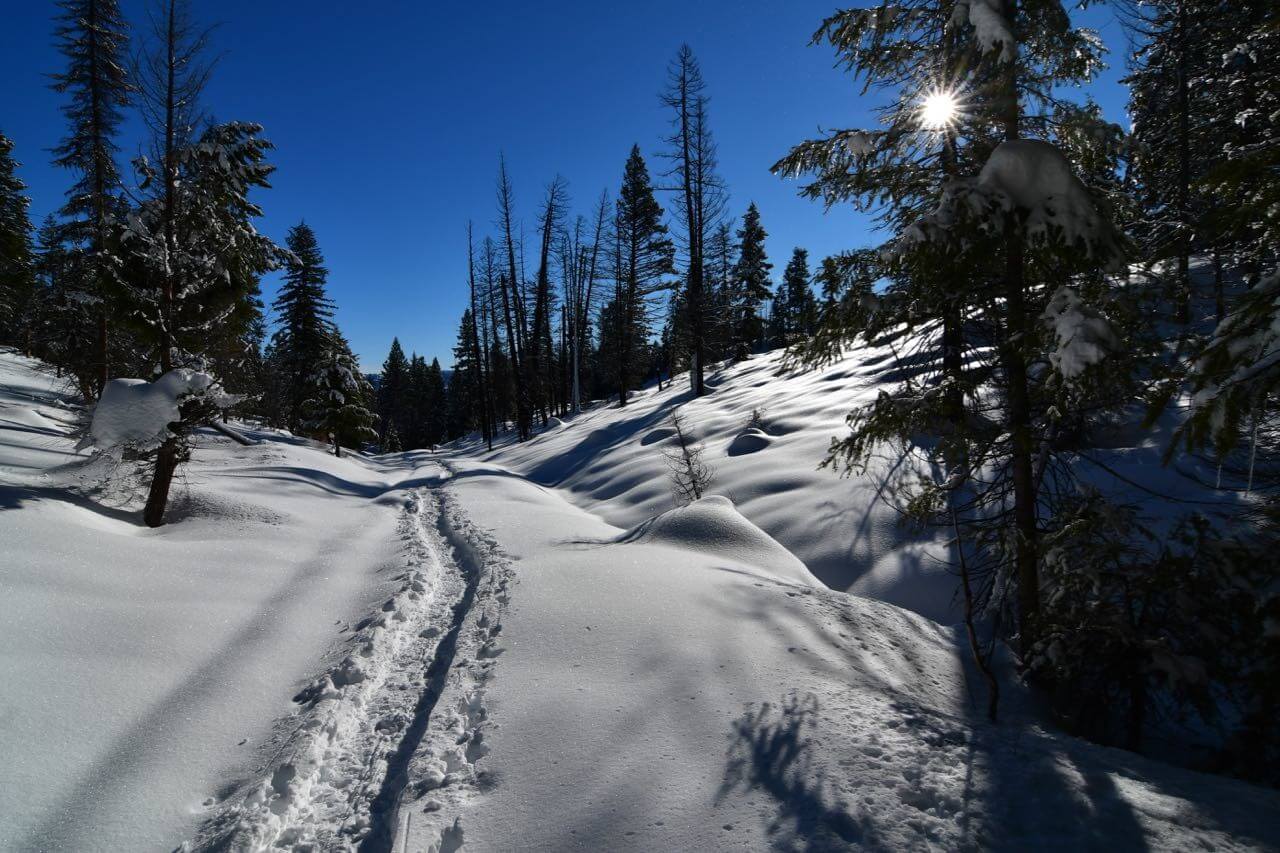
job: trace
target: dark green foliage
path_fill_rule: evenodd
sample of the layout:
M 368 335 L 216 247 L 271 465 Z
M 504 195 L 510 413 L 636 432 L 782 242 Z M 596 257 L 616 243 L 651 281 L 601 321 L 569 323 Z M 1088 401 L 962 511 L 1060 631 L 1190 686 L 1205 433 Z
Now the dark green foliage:
M 334 308 L 325 291 L 328 273 L 314 231 L 304 222 L 290 229 L 286 241 L 289 253 L 286 257 L 284 281 L 273 304 L 279 327 L 272 340 L 275 362 L 287 389 L 283 403 L 285 419 L 292 429 L 300 426 L 308 379 L 330 353 L 334 330 L 333 320 Z
M 735 324 L 734 349 L 738 358 L 745 358 L 750 351 L 763 343 L 765 328 L 761 308 L 772 294 L 770 276 L 772 265 L 768 260 L 765 245 L 767 234 L 761 223 L 759 212 L 755 204 L 751 202 L 744 217 L 742 228 L 738 230 L 738 257 L 732 274 Z
M 0 339 L 30 353 L 32 349 L 36 318 L 37 294 L 35 260 L 32 242 L 32 228 L 28 214 L 29 200 L 25 194 L 26 187 L 16 174 L 16 164 L 12 155 L 13 143 L 0 132 Z
M 335 334 L 302 388 L 301 422 L 306 432 L 331 440 L 336 455 L 340 456 L 342 446 L 357 447 L 377 439 L 376 417 L 371 410 L 375 394 L 360 369 L 345 340 Z
M 389 353 L 383 365 L 377 392 L 378 410 L 382 432 L 381 439 L 385 446 L 389 441 L 388 437 L 393 431 L 397 438 L 397 444 L 403 444 L 401 436 L 410 435 L 408 414 L 409 372 L 409 363 L 397 338 L 393 338 Z

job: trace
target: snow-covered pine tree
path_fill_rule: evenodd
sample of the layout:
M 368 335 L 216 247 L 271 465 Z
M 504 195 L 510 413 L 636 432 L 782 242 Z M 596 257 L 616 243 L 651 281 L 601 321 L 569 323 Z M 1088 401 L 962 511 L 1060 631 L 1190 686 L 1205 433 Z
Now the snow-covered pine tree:
M 615 241 L 614 263 L 616 330 L 611 330 L 616 336 L 616 379 L 620 405 L 626 406 L 628 392 L 643 371 L 639 369 L 639 353 L 647 338 L 651 311 L 650 303 L 654 295 L 669 287 L 667 276 L 674 272 L 674 246 L 662 221 L 664 214 L 654 195 L 647 168 L 638 146 L 634 145 L 627 160 L 617 203 L 613 234 Z
M 112 238 L 120 203 L 121 184 L 115 158 L 118 149 L 115 140 L 124 107 L 128 106 L 131 87 L 127 74 L 128 30 L 117 0 L 60 0 L 55 37 L 67 64 L 65 70 L 52 76 L 54 90 L 69 97 L 62 110 L 69 124 L 68 134 L 54 150 L 54 164 L 70 169 L 76 177 L 60 212 L 64 221 L 62 239 L 72 254 L 65 268 L 62 287 L 83 310 L 57 312 L 51 319 L 62 325 L 56 332 L 66 342 L 67 367 L 77 376 L 86 395 L 99 394 L 109 376 L 111 363 L 109 322 L 119 271 Z M 91 313 L 93 326 L 71 325 Z
M 145 157 L 136 162 L 142 185 L 158 190 L 131 213 L 121 238 L 130 279 L 126 289 L 134 315 L 143 321 L 137 337 L 163 372 L 175 366 L 192 366 L 212 357 L 227 359 L 251 358 L 262 326 L 259 277 L 278 266 L 280 251 L 270 240 L 257 232 L 253 222 L 263 211 L 250 197 L 252 190 L 269 188 L 268 179 L 274 168 L 266 159 L 272 144 L 260 137 L 260 125 L 235 122 L 208 127 L 199 137 L 170 155 L 177 176 L 173 188 L 165 190 L 162 177 Z
M 284 261 L 285 272 L 281 286 L 273 305 L 279 326 L 271 341 L 284 388 L 283 406 L 285 419 L 291 429 L 299 429 L 303 423 L 302 404 L 308 395 L 307 386 L 316 366 L 332 353 L 334 306 L 325 291 L 328 272 L 314 231 L 304 221 L 291 228 L 285 241 L 289 252 Z
M 732 276 L 734 297 L 735 332 L 734 341 L 735 358 L 741 360 L 762 343 L 765 331 L 762 307 L 772 294 L 770 275 L 773 264 L 768 260 L 765 244 L 767 233 L 762 225 L 757 206 L 752 202 L 744 215 L 742 228 L 737 231 L 738 253 Z
M 1060 151 L 1046 140 L 1022 140 L 1025 130 L 1052 136 L 1052 113 L 1023 114 L 1023 106 L 1053 104 L 1055 86 L 1085 79 L 1099 66 L 1100 44 L 1094 34 L 1074 29 L 1058 0 L 941 2 L 918 1 L 840 12 L 825 21 L 814 41 L 831 43 L 843 64 L 871 88 L 893 94 L 876 130 L 841 130 L 798 147 L 774 168 L 785 175 L 815 175 L 803 193 L 831 204 L 847 200 L 876 212 L 895 237 L 869 279 L 888 278 L 889 290 L 877 303 L 871 334 L 906 325 L 929 370 L 851 416 L 851 436 L 834 447 L 829 463 L 862 466 L 874 445 L 892 441 L 909 453 L 919 433 L 938 437 L 929 455 L 948 476 L 916 494 L 908 505 L 916 515 L 969 533 L 959 550 L 961 568 L 980 569 L 990 591 L 1014 585 L 1022 650 L 1031 654 L 1040 601 L 1037 539 L 1051 522 L 1044 473 L 1055 458 L 1060 416 L 1087 371 L 1109 350 L 1109 328 L 1064 285 L 1098 285 L 1103 265 L 1115 258 L 1119 240 Z M 1028 366 L 1042 360 L 1059 368 L 1053 381 L 1030 383 Z M 971 392 L 980 384 L 990 387 L 1002 404 L 993 410 Z M 996 341 L 994 357 L 979 356 L 967 341 Z M 828 310 L 827 315 L 862 323 L 868 312 Z M 852 282 L 865 283 L 865 256 L 852 264 Z M 845 278 L 832 268 L 827 278 Z
M 345 340 L 334 330 L 328 344 L 307 380 L 301 410 L 304 429 L 313 434 L 324 436 L 332 443 L 335 456 L 341 457 L 342 446 L 355 447 L 377 439 L 376 417 L 371 410 L 374 393 Z
M 12 156 L 13 142 L 0 132 L 0 339 L 12 344 L 29 355 L 32 351 L 37 303 L 37 293 L 32 228 L 28 213 L 29 199 L 25 194 L 26 187 L 16 173 L 17 164 Z

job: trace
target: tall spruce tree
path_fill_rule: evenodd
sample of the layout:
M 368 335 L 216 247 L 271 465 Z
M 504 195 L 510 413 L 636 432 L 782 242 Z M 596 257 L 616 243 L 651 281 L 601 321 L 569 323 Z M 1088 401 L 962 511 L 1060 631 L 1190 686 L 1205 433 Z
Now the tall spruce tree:
M 772 296 L 770 280 L 771 264 L 768 259 L 765 244 L 767 233 L 762 226 L 758 209 L 753 201 L 749 206 L 743 220 L 743 226 L 738 231 L 738 255 L 733 272 L 734 308 L 736 330 L 734 344 L 735 358 L 742 359 L 763 341 L 765 329 L 761 306 Z
M 284 386 L 283 407 L 286 421 L 292 429 L 301 429 L 303 421 L 302 404 L 306 398 L 309 379 L 319 364 L 332 352 L 334 306 L 325 291 L 328 273 L 315 233 L 304 221 L 290 229 L 285 243 L 289 252 L 284 262 L 285 272 L 282 284 L 273 305 L 279 326 L 272 343 Z
M 68 276 L 74 272 L 76 280 L 66 282 L 80 300 L 92 305 L 93 327 L 66 326 L 57 330 L 61 337 L 78 342 L 66 352 L 76 362 L 68 366 L 81 377 L 83 390 L 97 394 L 108 379 L 111 365 L 109 321 L 119 272 L 112 232 L 119 213 L 121 185 L 115 157 L 118 150 L 115 139 L 131 90 L 127 74 L 128 31 L 117 0 L 60 0 L 55 32 L 58 48 L 68 62 L 65 70 L 54 75 L 54 90 L 69 97 L 63 109 L 70 132 L 54 150 L 55 164 L 70 169 L 76 177 L 60 213 L 65 221 L 63 236 L 78 256 L 67 267 Z M 55 319 L 65 321 L 81 319 L 83 312 L 62 312 Z
M 617 203 L 614 230 L 616 245 L 614 277 L 616 282 L 617 383 L 620 405 L 626 406 L 628 391 L 635 379 L 635 370 L 640 348 L 645 344 L 649 322 L 649 300 L 668 284 L 664 278 L 674 271 L 674 247 L 663 222 L 663 212 L 654 195 L 647 168 L 638 146 L 634 144 L 627 161 Z
M 29 355 L 32 351 L 37 298 L 36 275 L 32 228 L 28 213 L 29 199 L 25 194 L 26 186 L 17 175 L 12 142 L 0 132 L 0 339 L 10 342 Z
M 377 393 L 379 421 L 381 431 L 380 440 L 385 444 L 393 430 L 399 443 L 410 433 L 407 414 L 407 401 L 409 389 L 409 363 L 397 338 L 393 338 L 389 353 L 383 364 Z
M 913 337 L 912 348 L 927 372 L 851 415 L 852 434 L 834 447 L 829 462 L 865 465 L 872 447 L 888 441 L 906 448 L 919 433 L 938 437 L 930 452 L 947 475 L 911 499 L 911 510 L 965 532 L 957 554 L 969 616 L 982 606 L 971 586 L 977 568 L 993 589 L 1015 588 L 1020 648 L 1028 660 L 1038 653 L 1040 537 L 1072 495 L 1064 480 L 1044 481 L 1044 466 L 1055 458 L 1062 413 L 1082 407 L 1080 376 L 1113 348 L 1109 328 L 1076 292 L 1105 300 L 1103 265 L 1116 259 L 1120 241 L 1060 150 L 1045 140 L 1022 140 L 1027 130 L 1053 136 L 1052 113 L 1023 114 L 1024 105 L 1054 104 L 1053 87 L 1085 79 L 1100 66 L 1100 45 L 1090 32 L 1075 30 L 1058 0 L 952 3 L 916 0 L 893 7 L 841 11 L 824 22 L 813 40 L 834 46 L 841 64 L 892 99 L 881 111 L 882 129 L 841 130 L 799 146 L 774 167 L 780 174 L 816 176 L 802 192 L 831 204 L 846 200 L 877 212 L 894 237 L 880 257 L 851 255 L 824 268 L 824 285 L 855 294 L 869 282 L 887 278 L 891 284 L 875 313 L 828 308 L 828 319 L 860 324 L 849 331 L 880 335 L 894 329 L 926 329 Z M 1072 198 L 1073 213 L 1047 225 L 1062 198 L 1050 205 L 1046 183 L 1016 182 L 1018 168 L 1055 173 L 1055 190 Z M 969 336 L 996 343 L 995 358 L 964 368 Z M 981 381 L 1002 401 L 996 423 L 971 390 Z M 1051 381 L 1030 382 L 1030 365 L 1043 362 L 1063 371 Z M 1091 356 L 1076 363 L 1062 360 L 1060 347 L 1087 345 Z M 1063 329 L 1081 332 L 1074 344 L 1064 343 Z M 922 77 L 935 87 L 921 92 Z

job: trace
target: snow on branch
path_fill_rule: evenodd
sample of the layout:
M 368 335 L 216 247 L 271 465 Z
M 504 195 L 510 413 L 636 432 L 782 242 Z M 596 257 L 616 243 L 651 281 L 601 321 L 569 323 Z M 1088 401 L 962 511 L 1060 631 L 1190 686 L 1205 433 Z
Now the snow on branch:
M 954 26 L 961 26 L 966 23 L 974 28 L 974 36 L 983 54 L 998 51 L 999 62 L 1012 63 L 1017 58 L 1017 45 L 1009 21 L 1002 12 L 1003 0 L 959 0 L 953 8 L 951 21 Z
M 1069 286 L 1062 286 L 1054 293 L 1041 318 L 1054 333 L 1057 347 L 1049 353 L 1050 361 L 1056 371 L 1069 382 L 1076 380 L 1090 367 L 1101 362 L 1119 346 L 1119 339 L 1107 320 L 1083 302 L 1077 292 Z
M 1055 145 L 1041 140 L 1008 140 L 997 146 L 977 177 L 948 182 L 935 212 L 923 217 L 905 230 L 900 241 L 900 249 L 927 242 L 946 242 L 955 238 L 954 229 L 962 218 L 970 218 L 986 233 L 999 233 L 1010 214 L 1017 214 L 1027 238 L 1032 241 L 1061 240 L 1065 245 L 1082 248 L 1088 256 L 1116 263 L 1121 259 L 1120 240 L 1112 224 L 1097 210 L 1084 184 L 1073 174 L 1069 161 Z
M 212 376 L 206 373 L 183 368 L 171 370 L 153 382 L 132 378 L 115 379 L 108 383 L 95 407 L 90 428 L 78 448 L 93 447 L 111 453 L 118 453 L 126 448 L 143 451 L 155 449 L 174 435 L 168 425 L 182 420 L 180 405 L 194 399 L 200 399 L 218 409 L 224 409 L 236 403 L 240 397 L 225 393 Z

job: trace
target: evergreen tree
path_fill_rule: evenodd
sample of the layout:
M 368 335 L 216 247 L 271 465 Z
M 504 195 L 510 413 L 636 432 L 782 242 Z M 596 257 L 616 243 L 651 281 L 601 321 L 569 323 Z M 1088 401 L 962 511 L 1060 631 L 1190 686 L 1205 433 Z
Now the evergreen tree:
M 32 348 L 37 294 L 32 229 L 28 214 L 29 200 L 24 194 L 26 187 L 16 174 L 16 164 L 12 157 L 13 143 L 0 132 L 0 339 L 11 342 L 30 355 Z
M 755 204 L 751 202 L 744 217 L 742 228 L 738 230 L 738 256 L 733 273 L 733 284 L 735 299 L 735 321 L 736 331 L 734 345 L 736 357 L 742 359 L 763 340 L 765 330 L 761 310 L 762 304 L 771 297 L 770 274 L 773 265 L 768 261 L 765 245 L 766 232 L 761 224 L 759 212 Z
M 913 367 L 923 374 L 850 415 L 851 435 L 834 446 L 829 463 L 863 465 L 874 446 L 888 441 L 904 448 L 924 434 L 936 437 L 929 454 L 944 476 L 910 497 L 909 512 L 958 529 L 961 584 L 971 621 L 995 587 L 1016 589 L 1019 642 L 1025 655 L 1039 654 L 1035 635 L 1040 605 L 1041 534 L 1066 520 L 1053 514 L 1074 495 L 1068 478 L 1045 481 L 1042 467 L 1054 458 L 1064 412 L 1097 412 L 1106 369 L 1097 363 L 1115 349 L 1116 333 L 1080 295 L 1108 304 L 1104 267 L 1117 259 L 1121 245 L 1112 227 L 1061 151 L 1046 140 L 1023 140 L 1027 130 L 1053 136 L 1053 113 L 1024 116 L 1023 105 L 1054 104 L 1053 89 L 1067 82 L 1085 80 L 1100 66 L 1098 41 L 1088 32 L 1075 30 L 1058 0 L 953 3 L 911 0 L 892 9 L 850 9 L 830 17 L 814 37 L 835 47 L 840 63 L 892 98 L 881 111 L 883 130 L 841 130 L 798 147 L 774 169 L 787 175 L 813 174 L 816 180 L 801 191 L 830 204 L 847 200 L 878 212 L 894 238 L 877 257 L 850 255 L 847 276 L 836 261 L 824 273 L 831 321 L 851 321 L 867 335 L 912 329 Z M 882 278 L 891 284 L 874 313 L 841 309 L 840 289 L 851 295 Z M 979 401 L 993 394 L 1002 401 L 997 424 Z M 1030 381 L 1031 366 L 1053 364 L 1055 375 Z M 975 353 L 974 343 L 995 341 L 993 360 Z M 921 103 L 920 79 L 940 81 Z M 1039 174 L 1039 182 L 1017 182 L 1017 174 Z M 1049 173 L 1059 198 L 1047 200 Z M 982 666 L 986 657 L 975 640 L 972 647 Z M 977 576 L 988 582 L 985 591 L 970 584 Z M 1057 218 L 1070 198 L 1071 214 Z
M 434 358 L 426 370 L 426 378 L 423 413 L 425 446 L 433 446 L 446 441 L 448 429 L 448 404 L 447 391 L 442 369 L 437 358 Z
M 476 326 L 469 308 L 464 311 L 459 328 L 457 342 L 453 350 L 453 366 L 448 388 L 448 426 L 446 432 L 446 440 L 458 437 L 481 427 L 484 420 L 484 392 L 480 364 L 475 357 L 478 349 L 475 337 Z
M 633 146 L 627 161 L 617 204 L 614 232 L 615 243 L 614 274 L 616 285 L 617 383 L 620 405 L 626 406 L 628 391 L 634 379 L 639 350 L 646 340 L 649 320 L 649 299 L 666 285 L 665 276 L 673 272 L 674 248 L 662 220 L 664 212 L 654 196 L 646 166 L 638 146 Z
M 303 221 L 289 230 L 286 242 L 289 253 L 286 257 L 284 279 L 273 306 L 278 318 L 279 328 L 273 337 L 273 346 L 285 389 L 283 402 L 284 416 L 291 429 L 298 429 L 303 421 L 302 404 L 306 398 L 308 383 L 317 365 L 328 359 L 332 363 L 333 318 L 334 308 L 325 291 L 328 273 L 314 231 Z
M 127 27 L 116 0 L 60 0 L 55 37 L 68 66 L 54 77 L 53 89 L 70 97 L 63 110 L 69 124 L 69 133 L 54 150 L 55 164 L 70 169 L 77 176 L 60 214 L 66 221 L 62 238 L 81 256 L 67 265 L 66 273 L 76 277 L 63 285 L 81 295 L 75 298 L 93 306 L 93 327 L 65 326 L 58 329 L 59 336 L 74 343 L 65 353 L 76 362 L 69 367 L 80 376 L 85 391 L 98 394 L 107 380 L 111 361 L 109 350 L 109 317 L 119 271 L 111 236 L 118 213 L 121 184 L 115 158 L 118 149 L 114 140 L 125 107 L 129 102 L 130 84 L 126 75 L 128 44 Z M 63 312 L 53 319 L 62 322 L 82 319 L 83 312 Z
M 329 339 L 329 345 L 315 364 L 303 388 L 301 410 L 302 424 L 308 432 L 324 436 L 332 442 L 335 456 L 341 456 L 342 446 L 355 447 L 377 438 L 376 417 L 370 409 L 374 396 L 373 390 L 362 373 L 345 340 L 335 332 Z
M 817 304 L 810 285 L 807 250 L 797 247 L 784 272 L 781 290 L 784 321 L 782 331 L 784 343 L 790 344 L 813 335 L 816 331 L 817 313 Z
M 380 439 L 385 445 L 388 441 L 388 436 L 394 429 L 398 441 L 403 441 L 402 437 L 409 434 L 407 403 L 409 388 L 409 363 L 397 338 L 393 338 L 389 353 L 383 365 L 377 394 L 379 419 L 382 432 Z

